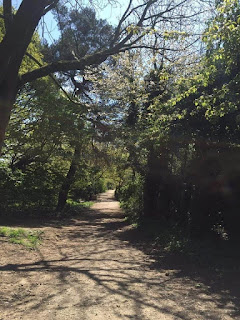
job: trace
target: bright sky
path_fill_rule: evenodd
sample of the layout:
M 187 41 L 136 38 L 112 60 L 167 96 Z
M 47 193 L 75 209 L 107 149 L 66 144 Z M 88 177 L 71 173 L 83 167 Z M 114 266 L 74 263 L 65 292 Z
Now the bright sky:
M 105 19 L 110 23 L 114 25 L 116 25 L 119 19 L 119 18 L 124 11 L 128 4 L 129 0 L 120 0 L 118 1 L 122 3 L 121 4 L 115 5 L 110 6 L 112 5 L 104 6 L 106 7 L 99 9 L 97 7 L 97 14 L 99 18 Z M 59 34 L 57 26 L 52 14 L 49 11 L 49 13 L 45 15 L 42 22 L 41 22 L 38 30 L 40 34 L 40 36 L 45 38 L 46 39 L 51 43 L 54 39 L 58 38 Z M 13 0 L 12 2 L 14 7 L 16 8 L 20 5 L 21 1 L 22 0 Z M 89 3 L 94 2 L 94 1 L 89 0 Z M 0 0 L 0 5 L 2 2 L 2 0 Z M 72 0 L 73 4 L 75 0 Z M 88 0 L 84 2 L 88 3 Z M 104 1 L 98 1 L 102 3 Z M 43 26 L 43 22 L 44 20 L 44 28 Z

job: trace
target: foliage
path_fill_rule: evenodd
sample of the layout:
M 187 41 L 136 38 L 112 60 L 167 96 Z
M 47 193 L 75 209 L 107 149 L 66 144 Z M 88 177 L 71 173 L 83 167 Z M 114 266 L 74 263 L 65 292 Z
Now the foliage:
M 142 207 L 143 187 L 143 183 L 141 180 L 141 176 L 137 176 L 139 177 L 132 177 L 132 179 L 125 184 L 121 185 L 121 188 L 117 189 L 116 192 L 117 197 L 120 201 L 121 203 L 121 207 L 124 209 L 127 216 L 131 222 L 137 222 L 141 214 L 143 209 Z
M 92 54 L 98 50 L 103 50 L 104 48 L 108 48 L 113 36 L 113 27 L 108 24 L 106 20 L 97 19 L 95 10 L 87 7 L 83 8 L 79 11 L 75 9 L 71 9 L 63 5 L 59 4 L 54 13 L 56 19 L 58 23 L 58 26 L 61 31 L 61 38 L 49 47 L 49 53 L 53 56 L 49 60 L 70 60 L 73 58 L 78 59 L 88 54 Z
M 145 218 L 160 219 L 162 224 L 172 228 L 177 226 L 191 236 L 205 237 L 213 234 L 218 238 L 226 240 L 226 236 L 233 239 L 238 236 L 238 227 L 239 223 L 238 210 L 239 188 L 238 184 L 239 176 L 239 123 L 238 119 L 239 109 L 238 98 L 239 94 L 238 81 L 239 74 L 238 61 L 239 4 L 234 1 L 224 1 L 219 4 L 216 17 L 211 21 L 204 35 L 203 40 L 206 46 L 206 53 L 195 69 L 185 70 L 186 76 L 174 76 L 178 69 L 166 62 L 154 67 L 149 72 L 142 101 L 138 98 L 137 107 L 137 117 L 131 125 L 126 121 L 131 133 L 125 136 L 125 146 L 129 153 L 128 163 L 133 171 L 137 171 L 141 178 L 140 182 L 129 177 L 127 184 L 130 192 L 125 192 L 126 187 L 122 186 L 117 193 L 121 194 L 121 188 L 125 197 L 122 205 L 127 209 L 137 203 L 141 210 L 136 215 Z M 129 103 L 136 100 L 136 94 L 133 89 L 128 95 Z M 135 190 L 142 189 L 142 197 L 131 192 L 133 184 Z
M 102 177 L 103 164 L 95 154 L 97 148 L 93 149 L 90 143 L 94 133 L 91 124 L 85 118 L 85 105 L 76 105 L 69 101 L 50 80 L 42 80 L 24 89 L 18 99 L 9 126 L 5 144 L 3 160 L 0 167 L 1 181 L 0 186 L 1 194 L 0 205 L 3 213 L 9 211 L 35 211 L 34 208 L 41 207 L 40 213 L 45 209 L 50 212 L 56 205 L 59 192 L 71 164 L 74 147 L 78 144 L 80 155 L 76 177 L 76 183 L 70 191 L 70 197 L 89 200 L 94 194 L 105 191 L 105 183 Z
M 87 103 L 83 96 L 74 98 L 63 89 L 59 79 L 51 77 L 42 79 L 25 85 L 21 90 L 17 98 L 6 136 L 2 160 L 0 164 L 2 178 L 0 184 L 1 197 L 0 202 L 1 213 L 13 213 L 22 214 L 27 212 L 32 213 L 53 212 L 55 207 L 59 208 L 59 203 L 64 206 L 68 197 L 77 200 L 89 200 L 96 194 L 107 189 L 104 174 L 109 171 L 111 166 L 106 160 L 106 155 L 110 153 L 104 145 L 103 138 L 109 140 L 109 128 L 106 134 L 99 119 L 99 108 L 89 98 Z M 51 56 L 51 61 L 58 58 L 69 59 L 68 55 L 75 49 L 75 53 L 84 56 L 107 46 L 107 38 L 110 38 L 113 30 L 105 21 L 97 19 L 95 13 L 92 9 L 86 8 L 81 11 L 71 10 L 59 6 L 56 12 L 64 35 L 51 49 L 52 53 L 44 48 L 40 42 L 37 34 L 33 35 L 32 41 L 29 45 L 28 52 L 33 58 L 26 56 L 22 63 L 20 73 L 24 73 L 34 69 L 35 59 L 43 66 L 48 59 L 50 53 L 57 56 Z M 79 38 L 81 45 L 80 51 L 76 53 L 75 46 L 76 42 L 75 35 Z M 59 57 L 59 51 L 63 56 Z

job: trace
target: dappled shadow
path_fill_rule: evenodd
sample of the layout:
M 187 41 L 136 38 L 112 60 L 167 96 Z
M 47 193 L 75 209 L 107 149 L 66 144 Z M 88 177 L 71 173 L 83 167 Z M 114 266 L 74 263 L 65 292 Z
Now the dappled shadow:
M 127 228 L 118 234 L 118 238 L 123 241 L 127 241 L 132 246 L 144 252 L 150 258 L 152 262 L 149 268 L 160 271 L 165 270 L 174 271 L 174 277 L 181 279 L 185 279 L 193 281 L 200 295 L 209 295 L 210 302 L 214 300 L 217 308 L 223 309 L 231 305 L 231 319 L 240 319 L 240 262 L 239 243 L 232 243 L 228 241 L 217 241 L 209 250 L 206 248 L 197 250 L 193 253 L 189 254 L 187 252 L 183 253 L 173 253 L 164 251 L 161 245 L 155 245 L 153 239 L 149 234 L 145 234 L 143 228 L 139 229 L 133 228 Z M 205 297 L 202 303 L 207 301 Z M 209 319 L 215 319 L 213 316 Z
M 112 208 L 109 201 L 101 201 L 95 205 L 93 209 L 85 211 L 81 216 L 75 219 L 67 219 L 61 222 L 61 230 L 50 223 L 45 226 L 57 231 L 52 236 L 47 229 L 45 237 L 50 237 L 32 256 L 22 249 L 22 258 L 9 254 L 9 259 L 1 260 L 0 271 L 6 285 L 0 292 L 0 310 L 7 310 L 10 304 L 15 315 L 14 320 L 23 315 L 23 319 L 28 319 L 34 315 L 35 319 L 132 319 L 140 320 L 155 319 L 182 319 L 186 320 L 197 319 L 237 319 L 240 315 L 239 269 L 220 271 L 203 266 L 187 257 L 179 254 L 169 254 L 158 248 L 152 247 L 150 238 L 127 225 L 117 205 Z M 9 292 L 8 284 L 13 286 Z M 53 238 L 57 233 L 60 238 Z

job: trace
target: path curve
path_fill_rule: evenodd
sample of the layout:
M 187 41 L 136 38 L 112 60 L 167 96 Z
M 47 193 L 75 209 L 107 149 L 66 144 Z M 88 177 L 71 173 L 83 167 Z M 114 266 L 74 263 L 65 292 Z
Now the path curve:
M 118 202 L 113 199 L 113 191 L 108 191 L 100 196 L 92 208 L 77 219 L 66 219 L 58 223 L 41 224 L 45 234 L 43 243 L 37 251 L 29 251 L 19 246 L 2 242 L 0 250 L 0 277 L 1 282 L 0 299 L 0 320 L 16 320 L 20 319 L 29 320 L 108 320 L 126 320 L 130 319 L 139 320 L 171 320 L 175 319 L 194 320 L 224 320 L 235 319 L 237 305 L 231 295 L 215 292 L 204 283 L 199 284 L 197 280 L 183 274 L 179 267 L 173 266 L 169 263 L 163 262 L 156 266 L 154 258 L 139 246 L 135 245 L 130 237 L 131 227 L 126 224 Z

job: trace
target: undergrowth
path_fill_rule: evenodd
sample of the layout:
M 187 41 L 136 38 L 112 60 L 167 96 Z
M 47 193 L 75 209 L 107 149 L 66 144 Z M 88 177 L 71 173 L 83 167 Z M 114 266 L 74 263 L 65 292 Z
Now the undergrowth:
M 133 223 L 132 226 L 138 230 L 141 235 L 150 241 L 149 250 L 155 254 L 157 259 L 162 256 L 163 253 L 181 255 L 185 261 L 190 261 L 199 266 L 221 272 L 236 270 L 239 270 L 240 266 L 240 256 L 238 248 L 238 242 L 228 240 L 217 237 L 213 232 L 212 236 L 197 238 L 190 237 L 187 231 L 184 232 L 183 230 L 176 226 L 167 226 L 160 222 L 161 221 L 143 219 L 137 223 Z

